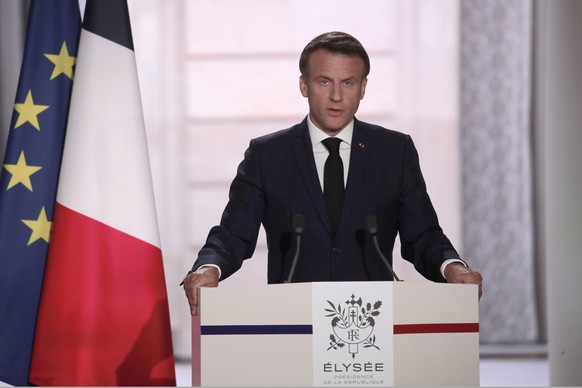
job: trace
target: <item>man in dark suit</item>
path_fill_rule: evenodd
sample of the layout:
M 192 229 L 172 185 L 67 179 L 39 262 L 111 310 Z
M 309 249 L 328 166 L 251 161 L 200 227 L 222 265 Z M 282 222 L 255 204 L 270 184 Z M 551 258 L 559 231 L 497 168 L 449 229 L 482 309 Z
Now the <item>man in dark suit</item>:
M 309 102 L 309 115 L 300 123 L 292 127 L 252 140 L 230 189 L 229 201 L 218 226 L 213 227 L 192 269 L 184 279 L 184 286 L 193 314 L 197 313 L 198 287 L 215 286 L 240 268 L 244 259 L 252 257 L 261 223 L 266 231 L 268 250 L 268 283 L 280 283 L 288 280 L 292 266 L 294 282 L 393 280 L 393 275 L 374 245 L 365 219 L 372 215 L 377 221 L 377 238 L 384 252 L 391 253 L 397 233 L 400 234 L 403 258 L 413 263 L 417 271 L 432 281 L 478 284 L 481 296 L 481 275 L 469 268 L 443 233 L 428 195 L 414 144 L 409 136 L 357 120 L 355 114 L 365 93 L 370 64 L 366 51 L 356 39 L 346 33 L 332 32 L 315 37 L 305 48 L 300 58 L 300 91 Z M 303 215 L 305 223 L 301 237 L 300 255 L 294 266 L 293 259 L 297 249 L 294 222 L 296 215 Z

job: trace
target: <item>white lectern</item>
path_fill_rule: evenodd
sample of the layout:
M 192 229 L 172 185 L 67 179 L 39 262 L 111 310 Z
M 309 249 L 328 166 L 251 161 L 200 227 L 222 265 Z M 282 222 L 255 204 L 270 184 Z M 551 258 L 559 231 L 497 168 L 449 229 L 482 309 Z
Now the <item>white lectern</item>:
M 325 282 L 236 287 L 204 288 L 200 295 L 200 316 L 193 319 L 193 386 L 216 386 L 294 386 L 479 386 L 479 349 L 478 288 L 473 285 L 438 284 L 427 282 Z

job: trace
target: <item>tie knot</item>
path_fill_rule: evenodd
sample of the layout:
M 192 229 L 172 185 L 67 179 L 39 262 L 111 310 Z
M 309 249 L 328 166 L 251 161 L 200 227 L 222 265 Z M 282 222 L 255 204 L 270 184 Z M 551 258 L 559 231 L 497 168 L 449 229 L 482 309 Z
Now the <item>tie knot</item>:
M 338 138 L 330 137 L 325 139 L 322 142 L 331 154 L 339 154 L 339 147 L 342 140 Z

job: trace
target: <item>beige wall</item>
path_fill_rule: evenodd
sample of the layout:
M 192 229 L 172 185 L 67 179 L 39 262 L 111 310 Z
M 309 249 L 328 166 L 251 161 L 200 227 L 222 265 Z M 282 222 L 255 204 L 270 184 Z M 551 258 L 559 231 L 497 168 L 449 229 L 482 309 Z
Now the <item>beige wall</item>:
M 582 386 L 582 370 L 579 363 L 582 358 L 582 341 L 580 331 L 582 324 L 582 304 L 580 300 L 582 285 L 579 278 L 582 271 L 582 241 L 580 237 L 582 230 L 582 208 L 579 203 L 582 196 L 582 175 L 579 168 L 582 158 L 579 148 L 582 141 L 580 101 L 582 97 L 581 71 L 582 51 L 580 47 L 582 3 L 578 1 L 564 0 L 560 1 L 543 1 L 543 22 L 545 26 L 542 48 L 545 59 L 539 75 L 543 80 L 541 104 L 543 147 L 543 179 L 545 184 L 544 213 L 545 222 L 544 233 L 546 247 L 547 275 L 548 343 L 551 386 Z
M 370 0 L 363 2 L 336 0 L 129 0 L 154 179 L 169 293 L 176 357 L 190 357 L 189 313 L 184 295 L 178 284 L 191 265 L 210 228 L 218 222 L 227 198 L 229 184 L 251 138 L 286 127 L 301 120 L 307 112 L 307 105 L 298 90 L 298 56 L 305 44 L 316 35 L 329 30 L 343 30 L 356 36 L 369 51 L 372 63 L 367 92 L 358 114 L 360 119 L 377 123 L 412 135 L 420 153 L 421 163 L 433 201 L 445 231 L 461 251 L 458 113 L 458 2 L 454 0 Z M 253 259 L 222 286 L 265 282 L 266 245 L 261 238 Z M 394 267 L 403 279 L 420 279 L 409 264 L 397 259 Z

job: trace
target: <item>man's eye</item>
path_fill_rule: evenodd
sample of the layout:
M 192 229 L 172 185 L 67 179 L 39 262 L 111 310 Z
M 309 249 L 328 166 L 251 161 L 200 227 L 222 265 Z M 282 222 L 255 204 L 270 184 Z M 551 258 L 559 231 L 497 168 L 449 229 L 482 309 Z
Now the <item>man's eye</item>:
M 329 81 L 324 79 L 325 80 L 321 80 L 320 83 L 323 85 L 328 85 L 329 83 Z
M 347 86 L 349 86 L 353 84 L 354 83 L 350 80 L 346 80 L 345 82 L 344 80 L 344 85 Z

